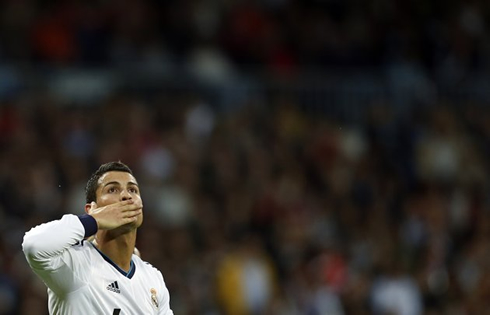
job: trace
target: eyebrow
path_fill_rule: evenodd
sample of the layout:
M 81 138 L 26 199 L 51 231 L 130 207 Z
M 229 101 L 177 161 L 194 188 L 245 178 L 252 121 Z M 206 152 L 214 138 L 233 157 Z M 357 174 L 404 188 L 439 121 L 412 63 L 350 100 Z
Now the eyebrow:
M 110 185 L 116 185 L 120 186 L 121 185 L 120 182 L 114 181 L 110 181 L 112 182 L 109 182 L 103 185 L 102 187 L 106 187 Z M 139 187 L 139 185 L 137 183 L 130 181 L 128 183 L 128 187 L 129 185 L 131 186 L 135 186 Z

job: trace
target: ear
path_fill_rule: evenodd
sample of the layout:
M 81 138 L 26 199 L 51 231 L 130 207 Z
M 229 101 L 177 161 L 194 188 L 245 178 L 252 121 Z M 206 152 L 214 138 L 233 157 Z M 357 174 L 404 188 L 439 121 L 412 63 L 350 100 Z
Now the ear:
M 94 202 L 89 203 L 85 204 L 85 211 L 88 215 L 89 213 L 89 212 L 91 209 L 96 207 L 96 203 Z

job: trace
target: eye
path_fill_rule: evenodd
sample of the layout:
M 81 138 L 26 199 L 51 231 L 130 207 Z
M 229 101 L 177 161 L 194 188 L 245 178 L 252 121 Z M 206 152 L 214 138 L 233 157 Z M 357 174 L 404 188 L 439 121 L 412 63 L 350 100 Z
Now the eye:
M 107 192 L 110 193 L 116 193 L 118 191 L 116 187 L 111 187 L 109 188 L 108 188 Z
M 133 193 L 137 194 L 138 193 L 138 189 L 136 188 L 130 188 L 127 190 L 131 193 Z

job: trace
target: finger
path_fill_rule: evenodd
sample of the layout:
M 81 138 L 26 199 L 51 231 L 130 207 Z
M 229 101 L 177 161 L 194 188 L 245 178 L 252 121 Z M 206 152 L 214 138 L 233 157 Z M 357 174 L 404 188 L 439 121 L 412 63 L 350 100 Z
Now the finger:
M 131 204 L 125 205 L 120 208 L 122 212 L 132 211 L 143 208 L 142 207 L 142 205 L 137 203 L 135 203 Z
M 88 209 L 87 208 L 87 213 L 89 214 L 93 214 L 94 210 L 97 208 L 97 204 L 95 202 L 91 202 Z
M 140 210 L 143 208 L 140 206 L 134 206 L 136 207 L 127 208 L 123 208 L 121 209 L 121 213 L 126 214 L 133 212 L 135 212 Z
M 123 207 L 134 204 L 135 202 L 134 200 L 130 199 L 125 199 L 127 200 L 120 201 L 110 204 L 110 206 L 115 207 Z
M 142 209 L 141 208 L 133 211 L 131 211 L 125 212 L 125 216 L 123 217 L 129 218 L 136 217 L 142 213 Z
M 137 216 L 133 216 L 131 217 L 127 217 L 122 219 L 122 223 L 125 224 L 135 222 L 137 220 Z

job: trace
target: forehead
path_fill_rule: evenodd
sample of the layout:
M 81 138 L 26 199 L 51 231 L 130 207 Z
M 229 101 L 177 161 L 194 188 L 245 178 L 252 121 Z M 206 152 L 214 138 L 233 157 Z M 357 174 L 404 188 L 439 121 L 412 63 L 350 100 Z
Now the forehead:
M 104 174 L 99 178 L 98 182 L 99 186 L 103 186 L 105 184 L 113 182 L 118 183 L 122 185 L 127 185 L 125 184 L 132 183 L 137 184 L 137 182 L 133 175 L 129 173 L 120 171 L 109 171 Z

